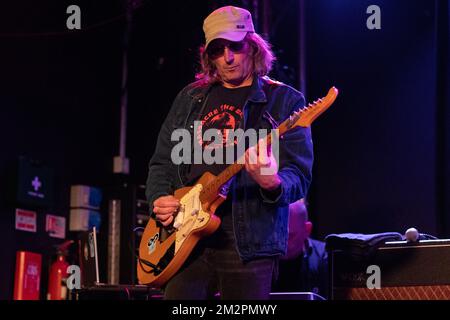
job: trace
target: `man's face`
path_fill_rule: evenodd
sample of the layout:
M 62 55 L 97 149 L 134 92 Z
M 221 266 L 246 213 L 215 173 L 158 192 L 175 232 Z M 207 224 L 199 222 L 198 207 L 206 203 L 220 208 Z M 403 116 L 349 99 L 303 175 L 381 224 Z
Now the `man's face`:
M 306 208 L 303 202 L 300 200 L 289 205 L 289 210 L 288 249 L 286 255 L 281 258 L 287 260 L 296 258 L 303 253 L 305 241 L 308 239 L 311 234 L 312 228 L 312 223 L 308 221 L 306 217 L 307 213 Z
M 251 85 L 252 81 L 253 63 L 251 55 L 251 47 L 245 39 L 239 42 L 234 42 L 223 39 L 215 39 L 208 47 L 208 54 L 215 66 L 224 86 L 230 88 Z
M 302 247 L 306 240 L 310 235 L 307 229 L 307 222 L 302 214 L 295 212 L 291 211 L 290 215 L 289 224 L 289 242 L 296 246 Z

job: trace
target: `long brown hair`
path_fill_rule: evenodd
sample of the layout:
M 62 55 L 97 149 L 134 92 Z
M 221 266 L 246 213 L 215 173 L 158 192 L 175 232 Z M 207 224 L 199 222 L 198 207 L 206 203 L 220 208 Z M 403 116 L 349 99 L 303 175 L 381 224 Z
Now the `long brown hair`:
M 259 35 L 257 33 L 249 32 L 243 40 L 248 42 L 252 49 L 252 58 L 253 64 L 252 69 L 254 74 L 258 76 L 266 76 L 271 71 L 273 63 L 276 58 L 271 49 L 271 45 Z M 209 84 L 222 81 L 221 80 L 214 65 L 203 45 L 199 50 L 200 52 L 200 60 L 201 70 L 196 76 L 197 79 Z

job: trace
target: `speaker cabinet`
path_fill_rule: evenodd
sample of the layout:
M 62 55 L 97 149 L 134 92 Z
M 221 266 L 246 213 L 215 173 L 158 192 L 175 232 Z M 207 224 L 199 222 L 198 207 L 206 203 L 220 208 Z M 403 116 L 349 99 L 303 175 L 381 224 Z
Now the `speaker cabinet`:
M 369 256 L 361 256 L 357 257 L 341 250 L 331 250 L 329 256 L 331 295 L 331 299 L 336 300 L 445 300 L 450 299 L 450 240 L 425 240 L 415 243 L 408 243 L 404 241 L 389 242 L 376 250 Z

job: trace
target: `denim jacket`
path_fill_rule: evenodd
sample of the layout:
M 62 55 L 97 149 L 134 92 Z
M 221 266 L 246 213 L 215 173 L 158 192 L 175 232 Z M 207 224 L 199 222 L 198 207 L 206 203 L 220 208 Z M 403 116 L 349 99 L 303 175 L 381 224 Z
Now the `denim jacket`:
M 311 182 L 313 158 L 313 148 L 310 128 L 298 127 L 285 133 L 279 140 L 279 167 L 278 174 L 281 180 L 281 191 L 274 196 L 267 193 L 251 178 L 245 170 L 241 170 L 235 177 L 229 188 L 228 197 L 232 198 L 232 208 L 233 224 L 237 248 L 242 260 L 246 261 L 257 258 L 285 254 L 287 248 L 288 228 L 288 208 L 289 204 L 305 196 Z M 184 164 L 176 165 L 171 161 L 171 152 L 173 147 L 179 141 L 171 142 L 171 135 L 174 129 L 185 128 L 193 135 L 194 126 L 193 121 L 197 120 L 211 86 L 195 82 L 182 89 L 175 99 L 167 117 L 162 125 L 154 154 L 150 161 L 146 189 L 146 195 L 151 207 L 156 199 L 161 196 L 171 194 L 178 188 L 185 186 L 189 165 Z M 243 108 L 244 119 L 239 126 L 244 129 L 271 129 L 282 123 L 293 112 L 305 106 L 304 95 L 291 87 L 266 77 L 255 77 L 247 100 Z

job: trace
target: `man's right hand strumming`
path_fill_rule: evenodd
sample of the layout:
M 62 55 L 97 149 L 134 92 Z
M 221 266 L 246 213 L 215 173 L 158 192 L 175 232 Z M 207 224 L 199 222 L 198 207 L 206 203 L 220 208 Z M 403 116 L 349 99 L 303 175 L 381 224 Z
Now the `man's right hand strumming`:
M 153 202 L 153 212 L 155 213 L 157 221 L 160 221 L 163 226 L 167 226 L 171 224 L 174 219 L 174 215 L 178 210 L 180 206 L 180 201 L 171 195 L 170 195 L 160 197 Z

